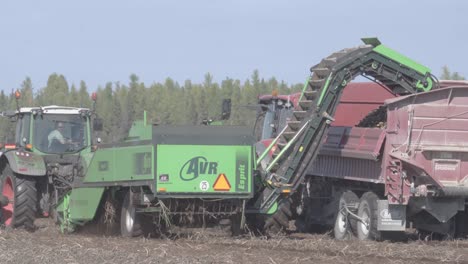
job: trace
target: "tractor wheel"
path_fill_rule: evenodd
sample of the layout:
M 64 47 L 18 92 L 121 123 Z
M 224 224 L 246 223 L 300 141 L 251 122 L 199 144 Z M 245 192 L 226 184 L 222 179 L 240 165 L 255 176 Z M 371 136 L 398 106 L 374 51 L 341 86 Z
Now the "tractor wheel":
M 121 217 L 120 223 L 121 231 L 121 235 L 124 237 L 134 237 L 141 236 L 143 233 L 141 226 L 141 216 L 136 213 L 136 209 L 132 201 L 131 197 L 131 193 L 129 190 L 126 194 L 122 204 Z
M 34 179 L 30 177 L 25 176 L 21 177 L 16 177 L 16 190 L 17 192 L 15 198 L 15 212 L 16 210 L 15 218 L 16 216 L 15 225 L 16 227 L 21 226 L 32 228 L 34 227 L 34 222 L 36 218 L 37 206 L 37 191 Z
M 378 197 L 375 193 L 371 192 L 365 192 L 361 198 L 358 210 L 358 217 L 360 218 L 357 223 L 357 235 L 360 240 L 381 240 L 381 232 L 377 230 L 378 214 L 378 204 L 377 206 Z
M 355 224 L 355 220 L 347 213 L 346 207 L 348 204 L 359 203 L 359 198 L 354 192 L 350 191 L 345 191 L 347 192 L 343 192 L 340 198 L 336 214 L 335 222 L 334 227 L 334 237 L 339 240 L 344 240 L 352 238 L 356 230 L 355 229 L 356 225 Z
M 291 203 L 290 199 L 287 199 L 280 201 L 277 211 L 273 214 L 266 217 L 263 228 L 263 231 L 268 234 L 277 234 L 288 229 L 289 227 L 289 220 L 292 218 Z
M 9 201 L 8 205 L 2 208 L 2 223 L 8 227 L 19 228 L 17 227 L 33 228 L 37 210 L 37 192 L 35 184 L 35 180 L 31 177 L 14 174 L 9 165 L 6 166 L 2 174 L 2 195 L 6 197 Z

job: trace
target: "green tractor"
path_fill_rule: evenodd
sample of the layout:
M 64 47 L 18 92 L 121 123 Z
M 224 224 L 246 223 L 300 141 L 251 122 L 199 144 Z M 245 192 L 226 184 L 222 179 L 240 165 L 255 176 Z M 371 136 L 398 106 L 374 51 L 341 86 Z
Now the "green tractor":
M 48 106 L 44 107 L 27 107 L 19 108 L 15 111 L 5 112 L 1 114 L 16 122 L 15 142 L 3 146 L 0 158 L 0 169 L 1 177 L 0 186 L 1 194 L 8 201 L 2 209 L 2 213 L 0 219 L 5 226 L 12 227 L 33 227 L 36 217 L 43 216 L 56 215 L 54 209 L 62 193 L 72 186 L 75 177 L 84 173 L 93 155 L 92 129 L 102 129 L 102 121 L 96 117 L 91 124 L 94 114 L 90 109 L 56 106 Z M 16 95 L 18 100 L 20 95 L 17 91 Z

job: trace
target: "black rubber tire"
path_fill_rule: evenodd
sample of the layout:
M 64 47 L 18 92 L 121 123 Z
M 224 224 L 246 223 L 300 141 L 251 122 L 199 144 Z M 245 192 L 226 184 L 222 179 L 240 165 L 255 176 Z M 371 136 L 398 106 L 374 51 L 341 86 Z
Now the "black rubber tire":
M 143 235 L 143 231 L 141 225 L 141 217 L 135 212 L 135 208 L 131 200 L 131 193 L 129 190 L 125 195 L 122 205 L 121 214 L 120 224 L 121 234 L 124 237 L 137 237 Z
M 358 217 L 362 219 L 367 219 L 368 226 L 367 227 L 360 221 L 357 222 L 357 237 L 361 240 L 381 240 L 382 236 L 381 232 L 377 230 L 378 218 L 378 202 L 379 198 L 375 193 L 371 192 L 367 192 L 362 195 L 360 201 L 358 211 Z
M 348 215 L 347 211 L 343 208 L 348 204 L 359 203 L 359 198 L 354 192 L 350 191 L 346 191 L 341 194 L 337 208 L 333 232 L 335 239 L 342 240 L 346 240 L 351 238 L 355 235 L 356 231 L 356 222 L 354 218 Z
M 37 211 L 37 195 L 36 182 L 34 178 L 17 174 L 13 172 L 7 163 L 2 173 L 1 183 L 1 189 L 3 194 L 4 184 L 11 184 L 13 191 L 13 201 L 11 201 L 13 210 L 11 214 L 11 220 L 9 223 L 5 223 L 5 219 L 2 219 L 2 224 L 8 227 L 18 228 L 23 227 L 29 229 L 33 229 Z M 2 213 L 3 217 L 6 213 Z
M 289 221 L 292 217 L 291 204 L 290 199 L 285 199 L 280 201 L 278 207 L 277 211 L 273 214 L 266 217 L 263 228 L 263 232 L 270 235 L 277 234 L 289 229 Z

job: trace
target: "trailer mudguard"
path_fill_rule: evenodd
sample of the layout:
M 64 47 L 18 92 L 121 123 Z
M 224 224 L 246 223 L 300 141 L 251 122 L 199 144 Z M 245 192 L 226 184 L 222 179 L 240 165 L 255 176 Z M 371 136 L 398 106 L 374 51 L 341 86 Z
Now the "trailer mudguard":
M 30 152 L 26 152 L 19 150 L 12 150 L 4 153 L 3 154 L 4 157 L 9 164 L 13 172 L 16 173 L 29 176 L 46 176 L 46 170 L 45 163 L 42 156 Z

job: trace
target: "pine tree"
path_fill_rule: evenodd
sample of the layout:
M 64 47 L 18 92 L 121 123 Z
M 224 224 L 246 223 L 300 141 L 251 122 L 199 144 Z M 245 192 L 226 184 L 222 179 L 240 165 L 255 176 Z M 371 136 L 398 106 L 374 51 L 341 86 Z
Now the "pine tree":
M 34 100 L 32 83 L 31 79 L 28 77 L 26 77 L 26 78 L 22 83 L 20 91 L 21 93 L 21 105 L 28 106 L 33 106 L 34 104 Z
M 81 107 L 80 106 L 80 101 L 79 94 L 74 84 L 72 84 L 68 98 L 67 106 Z
M 38 101 L 39 105 L 43 106 L 48 105 L 58 105 L 63 104 L 67 102 L 67 98 L 69 94 L 69 89 L 68 84 L 64 76 L 54 73 L 49 76 L 47 83 L 47 86 L 41 90 L 38 96 Z
M 80 86 L 78 94 L 79 102 L 77 102 L 79 107 L 86 108 L 90 108 L 91 106 L 91 101 L 89 93 L 88 93 L 86 84 L 84 81 L 80 81 Z

